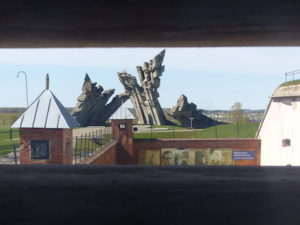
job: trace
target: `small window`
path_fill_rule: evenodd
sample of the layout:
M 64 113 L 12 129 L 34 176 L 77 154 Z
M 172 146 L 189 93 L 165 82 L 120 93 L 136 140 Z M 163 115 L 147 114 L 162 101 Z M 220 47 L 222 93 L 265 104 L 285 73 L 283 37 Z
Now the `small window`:
M 126 129 L 126 123 L 120 123 L 119 126 L 119 128 L 123 130 Z
M 47 140 L 32 140 L 31 143 L 31 158 L 34 159 L 49 159 L 49 141 Z
M 282 141 L 282 145 L 283 147 L 287 147 L 291 145 L 291 143 L 290 139 L 283 139 Z

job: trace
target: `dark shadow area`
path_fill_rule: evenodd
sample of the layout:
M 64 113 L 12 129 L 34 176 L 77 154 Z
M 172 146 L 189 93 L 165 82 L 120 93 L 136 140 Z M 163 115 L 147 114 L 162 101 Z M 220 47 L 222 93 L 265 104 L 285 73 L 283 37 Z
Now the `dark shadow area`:
M 1 221 L 11 224 L 240 224 L 299 224 L 298 201 L 300 197 L 300 169 L 296 167 L 163 167 L 101 166 L 0 166 L 0 173 L 1 180 L 0 191 Z
M 188 0 L 155 0 L 149 1 L 127 0 L 113 0 L 109 1 L 97 0 L 75 0 L 71 2 L 67 0 L 38 1 L 34 0 L 13 0 L 2 2 L 0 8 L 1 12 L 0 17 L 1 38 L 0 47 L 10 47 L 14 48 L 21 47 L 149 47 L 160 46 L 164 47 L 239 46 L 294 46 L 300 44 L 300 13 L 299 2 L 294 0 L 281 1 L 277 0 L 254 0 L 250 1 Z

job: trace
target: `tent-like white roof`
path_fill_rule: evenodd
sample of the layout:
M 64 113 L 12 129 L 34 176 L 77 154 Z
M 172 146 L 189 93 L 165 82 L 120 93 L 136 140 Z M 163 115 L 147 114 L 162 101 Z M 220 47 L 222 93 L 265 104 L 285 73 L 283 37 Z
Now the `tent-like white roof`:
M 133 115 L 129 110 L 127 107 L 123 107 L 123 105 L 121 105 L 118 109 L 109 119 L 109 120 L 116 119 L 136 119 Z
M 74 119 L 52 92 L 47 88 L 40 95 L 27 109 L 15 122 L 11 127 L 14 128 L 72 128 L 80 126 L 78 122 Z

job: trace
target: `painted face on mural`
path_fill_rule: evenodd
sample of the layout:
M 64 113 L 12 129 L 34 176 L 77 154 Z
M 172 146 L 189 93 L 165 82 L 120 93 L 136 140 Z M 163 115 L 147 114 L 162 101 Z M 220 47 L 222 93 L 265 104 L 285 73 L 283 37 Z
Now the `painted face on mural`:
M 187 151 L 177 151 L 175 155 L 175 165 L 188 165 L 189 163 L 189 152 Z
M 211 163 L 213 164 L 217 164 L 221 163 L 222 155 L 222 151 L 218 150 L 213 150 L 215 151 L 212 151 L 211 155 L 210 159 L 211 157 Z
M 232 149 L 206 149 L 208 148 L 202 149 L 181 149 L 169 148 L 171 149 L 144 150 L 139 152 L 139 165 L 173 165 L 177 166 L 184 165 L 189 165 L 193 166 L 194 165 L 200 166 L 213 165 L 233 165 L 232 154 Z
M 163 153 L 162 158 L 162 164 L 165 165 L 173 165 L 174 157 L 173 153 L 171 151 L 167 151 Z

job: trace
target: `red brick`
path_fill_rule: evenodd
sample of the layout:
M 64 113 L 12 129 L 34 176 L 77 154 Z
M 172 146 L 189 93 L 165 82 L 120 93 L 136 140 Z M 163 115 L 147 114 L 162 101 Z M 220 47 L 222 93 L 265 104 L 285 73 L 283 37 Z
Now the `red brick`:
M 93 165 L 112 165 L 116 164 L 116 153 L 117 145 L 116 143 L 112 145 L 99 151 L 98 155 L 96 152 L 92 157 L 92 159 L 88 159 L 88 164 Z M 82 164 L 85 164 L 85 162 L 82 162 Z
M 132 165 L 136 164 L 136 155 L 137 155 L 133 148 L 133 139 L 132 120 L 130 119 L 118 119 L 116 120 L 112 120 L 112 134 L 114 139 L 118 141 L 116 153 L 116 160 L 117 164 L 128 164 Z M 119 127 L 121 123 L 127 124 L 126 125 L 126 129 L 120 129 Z
M 73 160 L 73 154 L 72 133 L 72 129 L 53 129 L 31 128 L 20 128 L 20 143 L 24 148 L 20 152 L 20 163 L 23 164 L 72 164 Z M 50 140 L 50 160 L 39 160 L 31 159 L 30 148 L 29 144 L 31 140 Z M 68 137 L 70 142 L 70 152 L 67 153 L 66 149 L 66 145 Z

